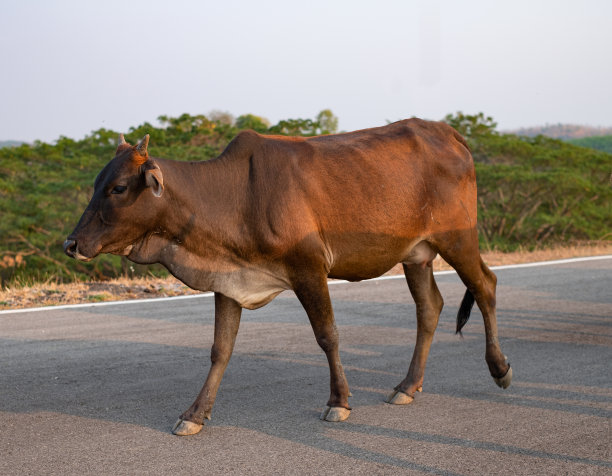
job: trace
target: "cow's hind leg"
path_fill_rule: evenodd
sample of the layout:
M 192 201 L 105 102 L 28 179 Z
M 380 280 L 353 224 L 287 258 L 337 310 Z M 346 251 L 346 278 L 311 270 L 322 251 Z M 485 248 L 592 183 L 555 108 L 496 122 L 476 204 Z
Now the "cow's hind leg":
M 189 409 L 182 414 L 172 430 L 175 435 L 184 436 L 196 434 L 203 428 L 203 419 L 210 419 L 212 409 L 220 383 L 231 356 L 239 326 L 242 307 L 232 299 L 215 292 L 215 318 L 214 341 L 211 351 L 211 367 L 205 383 L 196 399 Z
M 400 383 L 388 397 L 387 402 L 394 404 L 407 404 L 412 402 L 416 391 L 422 391 L 423 381 L 426 363 L 433 337 L 443 305 L 443 300 L 434 279 L 432 267 L 419 264 L 408 265 L 404 263 L 403 268 L 410 291 L 416 304 L 417 324 L 417 337 L 413 355 L 406 378 Z
M 499 387 L 506 388 L 510 385 L 512 377 L 512 371 L 499 345 L 496 316 L 496 287 L 497 279 L 495 275 L 482 260 L 478 247 L 477 235 L 471 229 L 452 234 L 448 245 L 438 244 L 439 253 L 456 271 L 468 289 L 461 305 L 458 317 L 457 333 L 467 320 L 471 306 L 475 300 L 483 316 L 486 340 L 486 349 L 485 358 L 491 375 Z
M 325 353 L 329 364 L 330 372 L 330 396 L 325 409 L 321 415 L 321 420 L 332 421 L 342 421 L 348 418 L 351 409 L 348 404 L 349 390 L 347 380 L 339 357 L 339 338 L 333 312 L 327 284 L 326 275 L 309 275 L 299 277 L 294 283 L 294 290 L 307 314 L 314 332 L 317 342 Z

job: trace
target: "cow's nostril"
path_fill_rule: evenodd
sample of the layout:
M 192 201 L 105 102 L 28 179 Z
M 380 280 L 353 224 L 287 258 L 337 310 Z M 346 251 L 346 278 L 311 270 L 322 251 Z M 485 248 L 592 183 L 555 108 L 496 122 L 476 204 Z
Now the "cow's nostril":
M 75 258 L 77 251 L 77 244 L 75 240 L 73 240 L 67 239 L 64 243 L 63 247 L 66 255 L 71 256 L 69 257 Z

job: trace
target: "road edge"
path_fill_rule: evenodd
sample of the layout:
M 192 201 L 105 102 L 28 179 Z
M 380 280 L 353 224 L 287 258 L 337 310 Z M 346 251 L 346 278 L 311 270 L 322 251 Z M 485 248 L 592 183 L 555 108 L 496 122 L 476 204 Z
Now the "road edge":
M 214 292 L 205 292 L 207 293 L 179 296 L 111 301 L 92 303 L 73 304 L 53 306 L 47 306 L 9 310 L 0 310 L 0 315 L 68 309 L 78 309 L 108 306 L 114 305 L 135 304 L 172 301 L 200 298 L 205 298 L 214 296 Z M 559 264 L 569 264 L 579 262 L 612 259 L 612 255 L 602 255 L 596 256 L 580 257 L 536 262 L 494 266 L 489 267 L 492 270 L 500 270 L 547 266 Z M 403 273 L 397 275 L 383 276 L 364 281 L 380 281 L 384 280 L 404 278 Z M 455 270 L 434 271 L 435 276 L 454 274 Z M 344 280 L 330 280 L 327 284 L 332 285 L 349 282 Z

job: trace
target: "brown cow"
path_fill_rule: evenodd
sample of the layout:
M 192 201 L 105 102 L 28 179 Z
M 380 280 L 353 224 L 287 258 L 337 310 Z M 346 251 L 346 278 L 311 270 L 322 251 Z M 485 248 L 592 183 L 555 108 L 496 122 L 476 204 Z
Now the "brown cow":
M 408 374 L 386 400 L 393 404 L 408 404 L 422 387 L 426 361 L 443 302 L 433 276 L 431 262 L 438 253 L 455 268 L 467 288 L 457 319 L 457 332 L 463 327 L 475 300 L 483 314 L 486 334 L 486 362 L 497 384 L 506 389 L 513 375 L 498 343 L 495 307 L 496 278 L 480 258 L 476 226 L 476 184 L 473 160 L 464 139 L 447 124 L 411 119 L 380 127 L 343 134 L 306 138 L 263 136 L 251 131 L 241 132 L 217 159 L 204 162 L 179 162 L 148 157 L 148 134 L 134 147 L 121 140 L 115 156 L 96 178 L 94 194 L 79 223 L 63 245 L 68 256 L 87 261 L 102 253 L 114 253 L 141 264 L 162 263 L 172 274 L 192 288 L 215 292 L 215 327 L 209 375 L 194 403 L 182 415 L 172 431 L 179 436 L 200 432 L 205 418 L 209 419 L 220 382 L 231 355 L 239 325 L 242 308 L 255 309 L 268 303 L 283 290 L 293 290 L 307 313 L 316 338 L 327 357 L 330 370 L 330 397 L 321 419 L 340 422 L 349 416 L 349 389 L 338 353 L 338 336 L 327 284 L 328 277 L 357 281 L 381 275 L 401 262 L 417 311 L 417 340 Z

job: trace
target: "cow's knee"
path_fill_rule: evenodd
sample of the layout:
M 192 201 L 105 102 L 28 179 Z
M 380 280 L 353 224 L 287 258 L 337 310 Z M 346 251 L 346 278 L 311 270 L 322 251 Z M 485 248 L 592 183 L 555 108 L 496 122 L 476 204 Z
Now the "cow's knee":
M 225 365 L 229 362 L 230 356 L 230 351 L 229 351 L 221 346 L 217 345 L 213 345 L 211 349 L 211 353 L 210 358 L 212 364 L 218 364 Z
M 331 332 L 321 335 L 317 335 L 316 338 L 317 342 L 321 348 L 325 353 L 332 352 L 338 348 L 339 341 L 337 332 Z

